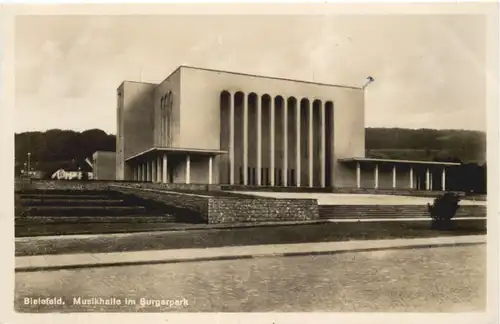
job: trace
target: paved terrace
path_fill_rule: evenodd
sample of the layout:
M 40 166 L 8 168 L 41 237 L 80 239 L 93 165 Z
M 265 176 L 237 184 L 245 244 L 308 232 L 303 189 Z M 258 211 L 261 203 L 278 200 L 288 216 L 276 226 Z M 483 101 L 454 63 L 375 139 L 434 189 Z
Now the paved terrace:
M 237 191 L 239 193 L 264 197 L 298 199 L 317 199 L 319 205 L 425 205 L 433 202 L 434 198 L 390 195 L 372 194 L 348 194 L 326 193 L 307 193 L 285 192 L 265 192 L 243 191 Z M 467 205 L 486 206 L 488 202 L 484 201 L 461 200 L 460 205 Z

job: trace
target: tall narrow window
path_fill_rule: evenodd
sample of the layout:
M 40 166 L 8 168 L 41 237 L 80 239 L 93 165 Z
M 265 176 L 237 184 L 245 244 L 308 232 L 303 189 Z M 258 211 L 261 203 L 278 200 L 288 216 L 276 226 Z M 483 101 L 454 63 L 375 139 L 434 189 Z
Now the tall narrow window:
M 166 95 L 166 109 L 165 107 L 166 113 L 165 123 L 166 125 L 166 144 L 167 146 L 171 146 L 172 134 L 171 120 L 172 116 L 173 104 L 173 96 L 171 91 L 169 90 Z
M 160 145 L 163 145 L 164 127 L 164 118 L 163 114 L 164 104 L 164 98 L 162 95 L 160 102 Z

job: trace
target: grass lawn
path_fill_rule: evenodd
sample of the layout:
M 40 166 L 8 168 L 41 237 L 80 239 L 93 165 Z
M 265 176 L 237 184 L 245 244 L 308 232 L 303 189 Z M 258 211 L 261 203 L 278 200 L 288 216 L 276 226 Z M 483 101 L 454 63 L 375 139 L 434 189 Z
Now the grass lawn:
M 296 225 L 285 225 L 224 229 L 214 229 L 162 232 L 151 232 L 130 236 L 84 238 L 86 239 L 59 239 L 39 241 L 16 242 L 16 255 L 55 254 L 69 253 L 110 252 L 149 250 L 233 246 L 272 244 L 279 244 L 357 240 L 389 239 L 406 238 L 420 238 L 444 236 L 471 235 L 480 235 L 486 233 L 486 220 L 455 220 L 456 229 L 448 231 L 430 230 L 430 221 L 413 221 L 403 222 L 399 221 L 379 222 L 349 222 Z M 161 230 L 160 225 L 154 230 Z

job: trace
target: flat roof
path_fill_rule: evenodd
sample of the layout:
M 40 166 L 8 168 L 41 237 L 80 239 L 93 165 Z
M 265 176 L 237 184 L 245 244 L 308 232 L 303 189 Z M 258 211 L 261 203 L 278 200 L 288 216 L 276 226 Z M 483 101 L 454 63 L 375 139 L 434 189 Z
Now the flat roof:
M 289 81 L 301 83 L 308 84 L 323 86 L 345 88 L 357 90 L 363 90 L 363 88 L 358 86 L 340 85 L 317 82 L 302 80 L 287 78 L 268 76 L 246 73 L 230 71 L 213 69 L 184 65 L 180 65 L 175 69 L 165 78 L 161 82 L 157 83 L 146 82 L 130 81 L 122 81 L 125 82 L 133 82 L 154 84 L 158 87 L 160 85 L 168 79 L 175 73 L 180 69 L 185 68 L 210 72 L 219 73 L 223 73 L 243 76 L 260 78 L 276 80 L 285 81 Z
M 354 162 L 367 163 L 381 163 L 400 164 L 404 164 L 408 165 L 412 164 L 427 165 L 435 165 L 456 166 L 461 165 L 461 163 L 451 162 L 428 161 L 405 160 L 387 159 L 368 158 L 358 157 L 348 158 L 339 159 L 340 162 L 350 163 Z
M 183 155 L 201 155 L 212 156 L 224 154 L 228 153 L 227 151 L 219 150 L 200 149 L 192 148 L 188 148 L 166 147 L 154 147 L 134 155 L 125 159 L 125 161 L 129 161 L 138 158 L 142 156 L 149 155 L 162 152 L 169 153 L 175 153 Z
M 116 155 L 116 152 L 114 151 L 96 151 L 92 154 L 94 155 L 101 154 L 107 154 L 112 155 L 110 154 Z

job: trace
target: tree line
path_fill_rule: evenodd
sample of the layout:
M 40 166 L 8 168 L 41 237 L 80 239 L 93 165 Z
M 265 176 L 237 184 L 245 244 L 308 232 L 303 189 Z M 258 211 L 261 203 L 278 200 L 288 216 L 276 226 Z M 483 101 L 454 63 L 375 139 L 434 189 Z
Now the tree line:
M 486 146 L 486 136 L 484 132 L 464 130 L 411 129 L 393 128 L 367 128 L 365 133 L 366 156 L 374 158 L 439 161 L 453 161 L 465 163 L 468 169 L 462 168 L 468 172 L 463 173 L 459 170 L 451 172 L 470 175 L 459 177 L 463 179 L 468 178 L 470 183 L 474 179 L 485 178 L 486 170 L 485 162 Z M 27 132 L 15 134 L 15 152 L 16 172 L 20 172 L 27 160 L 27 153 L 31 153 L 31 165 L 35 169 L 51 174 L 60 168 L 81 167 L 83 171 L 88 169 L 88 165 L 84 162 L 85 158 L 90 158 L 95 151 L 115 151 L 116 145 L 115 135 L 107 133 L 99 129 L 92 129 L 81 132 L 70 130 L 52 129 L 44 132 Z M 452 181 L 450 186 L 466 186 L 463 184 L 456 184 Z M 480 184 L 474 184 L 474 187 L 486 187 Z
M 92 129 L 81 132 L 70 130 L 53 129 L 43 132 L 27 132 L 15 134 L 15 156 L 16 174 L 18 174 L 28 159 L 28 153 L 31 153 L 30 158 L 32 168 L 46 173 L 51 174 L 60 168 L 80 168 L 85 171 L 90 171 L 88 164 L 84 162 L 86 158 L 91 159 L 92 155 L 95 151 L 115 151 L 115 135 L 107 133 L 99 129 Z

